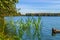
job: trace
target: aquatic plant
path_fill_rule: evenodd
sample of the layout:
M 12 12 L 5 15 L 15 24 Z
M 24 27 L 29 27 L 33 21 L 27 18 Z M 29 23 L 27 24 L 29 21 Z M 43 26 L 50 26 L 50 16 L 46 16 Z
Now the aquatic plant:
M 41 24 L 40 23 L 42 23 L 40 22 L 41 21 L 41 17 L 37 17 L 37 19 L 35 17 L 31 17 L 31 16 L 27 17 L 27 19 L 21 18 L 15 22 L 14 22 L 13 17 L 12 20 L 10 20 L 10 22 L 9 22 L 5 20 L 7 22 L 5 23 L 5 29 L 4 29 L 5 30 L 4 33 L 6 37 L 5 37 L 5 39 L 9 39 L 9 40 L 11 39 L 11 40 L 26 40 L 29 39 L 29 40 L 35 40 L 36 37 L 38 40 L 41 40 L 41 36 L 40 36 L 41 34 L 40 34 L 41 26 L 40 26 Z M 26 37 L 24 39 L 23 36 L 24 36 L 24 33 Z M 34 32 L 31 32 L 31 30 Z M 19 25 L 17 26 L 17 25 Z M 17 25 L 16 25 L 17 24 Z
M 11 22 L 8 22 L 5 20 L 6 21 L 4 31 L 5 39 L 8 40 L 8 39 L 11 40 L 15 37 L 13 36 L 16 36 L 16 26 L 14 25 L 14 21 L 12 20 L 9 21 Z

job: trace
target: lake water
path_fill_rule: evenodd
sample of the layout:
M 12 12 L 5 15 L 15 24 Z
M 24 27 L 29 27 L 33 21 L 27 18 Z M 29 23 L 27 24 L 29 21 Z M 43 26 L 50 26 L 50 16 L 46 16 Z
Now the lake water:
M 55 36 L 52 36 L 52 28 L 56 28 L 56 29 L 60 30 L 60 17 L 58 16 L 54 17 L 53 15 L 53 17 L 49 16 L 51 17 L 47 16 L 42 16 L 41 19 L 41 24 L 42 28 L 41 33 L 41 40 L 60 40 L 60 34 L 56 34 Z M 20 18 L 22 17 L 17 17 L 13 19 L 15 20 L 15 21 Z M 11 19 L 9 18 L 4 18 L 9 21 L 8 19 Z M 24 17 L 23 16 L 23 18 L 24 18 Z M 37 19 L 37 18 L 36 17 L 36 19 Z
M 42 40 L 59 40 L 60 38 L 60 34 L 56 34 L 55 36 L 52 36 L 52 28 L 56 28 L 56 29 L 60 30 L 60 17 L 42 17 Z

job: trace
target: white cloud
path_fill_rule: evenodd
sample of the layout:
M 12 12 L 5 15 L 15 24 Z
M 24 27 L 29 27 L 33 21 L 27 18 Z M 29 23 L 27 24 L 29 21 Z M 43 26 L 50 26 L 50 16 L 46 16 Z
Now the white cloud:
M 29 0 L 31 1 L 25 0 L 21 0 L 22 3 L 25 2 L 30 3 L 28 2 L 32 3 L 30 2 L 37 3 L 35 6 L 35 4 L 17 4 L 16 8 L 17 6 L 17 8 L 21 8 L 20 12 L 23 14 L 31 12 L 33 13 L 36 12 L 38 13 L 43 12 L 60 12 L 60 0 Z M 37 4 L 39 3 L 37 2 L 44 2 L 41 4 Z M 46 3 L 46 4 L 42 4 L 44 3 Z M 49 4 L 47 4 L 47 3 L 48 3 Z
M 29 9 L 29 8 L 33 9 L 36 8 L 34 9 L 43 8 L 54 8 L 52 9 L 56 8 L 54 9 L 59 8 L 60 8 L 60 5 L 58 4 L 54 5 L 48 5 L 44 6 L 46 5 L 43 6 L 39 5 L 41 6 L 37 5 L 36 6 L 32 5 L 18 5 L 15 7 L 23 9 L 26 8 L 24 9 Z
M 25 9 L 20 11 L 22 14 L 31 13 L 59 13 L 60 11 L 60 10 L 39 10 L 37 9 L 38 10 L 34 9 L 36 10 L 32 9 L 27 10 L 29 9 Z
M 33 12 L 31 13 L 35 13 L 36 11 L 36 13 L 45 12 L 60 12 L 60 5 L 55 5 L 44 7 L 39 7 L 41 6 L 37 7 L 32 7 L 28 5 L 20 5 L 17 7 L 22 9 L 19 11 L 23 14 Z

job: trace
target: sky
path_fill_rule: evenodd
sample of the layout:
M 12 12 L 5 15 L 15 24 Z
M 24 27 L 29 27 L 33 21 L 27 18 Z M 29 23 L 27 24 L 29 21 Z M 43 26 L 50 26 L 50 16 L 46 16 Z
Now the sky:
M 20 11 L 19 12 L 23 13 L 21 14 L 30 13 L 59 13 L 60 11 L 60 0 L 18 0 L 20 1 L 16 4 L 16 8 L 19 9 L 20 7 Z

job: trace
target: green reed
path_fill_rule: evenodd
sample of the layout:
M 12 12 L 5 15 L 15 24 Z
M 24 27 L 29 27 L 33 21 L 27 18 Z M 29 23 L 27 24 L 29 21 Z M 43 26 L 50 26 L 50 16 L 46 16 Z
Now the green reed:
M 5 33 L 4 33 L 6 37 L 5 38 L 11 38 L 12 40 L 26 40 L 26 39 L 35 40 L 36 37 L 38 38 L 38 40 L 41 40 L 41 36 L 40 36 L 41 34 L 40 34 L 41 26 L 40 25 L 41 25 L 41 17 L 39 17 L 36 19 L 33 17 L 30 18 L 30 17 L 27 17 L 27 19 L 26 18 L 24 23 L 24 19 L 23 18 L 21 18 L 15 22 L 15 23 L 13 19 L 9 22 L 5 20 L 6 21 L 6 24 L 5 24 L 5 31 L 4 31 Z M 26 38 L 25 39 L 23 39 L 24 34 L 26 34 Z M 18 29 L 17 29 L 16 24 L 18 25 Z M 33 29 L 33 33 L 31 31 Z M 16 31 L 17 30 L 17 31 Z

